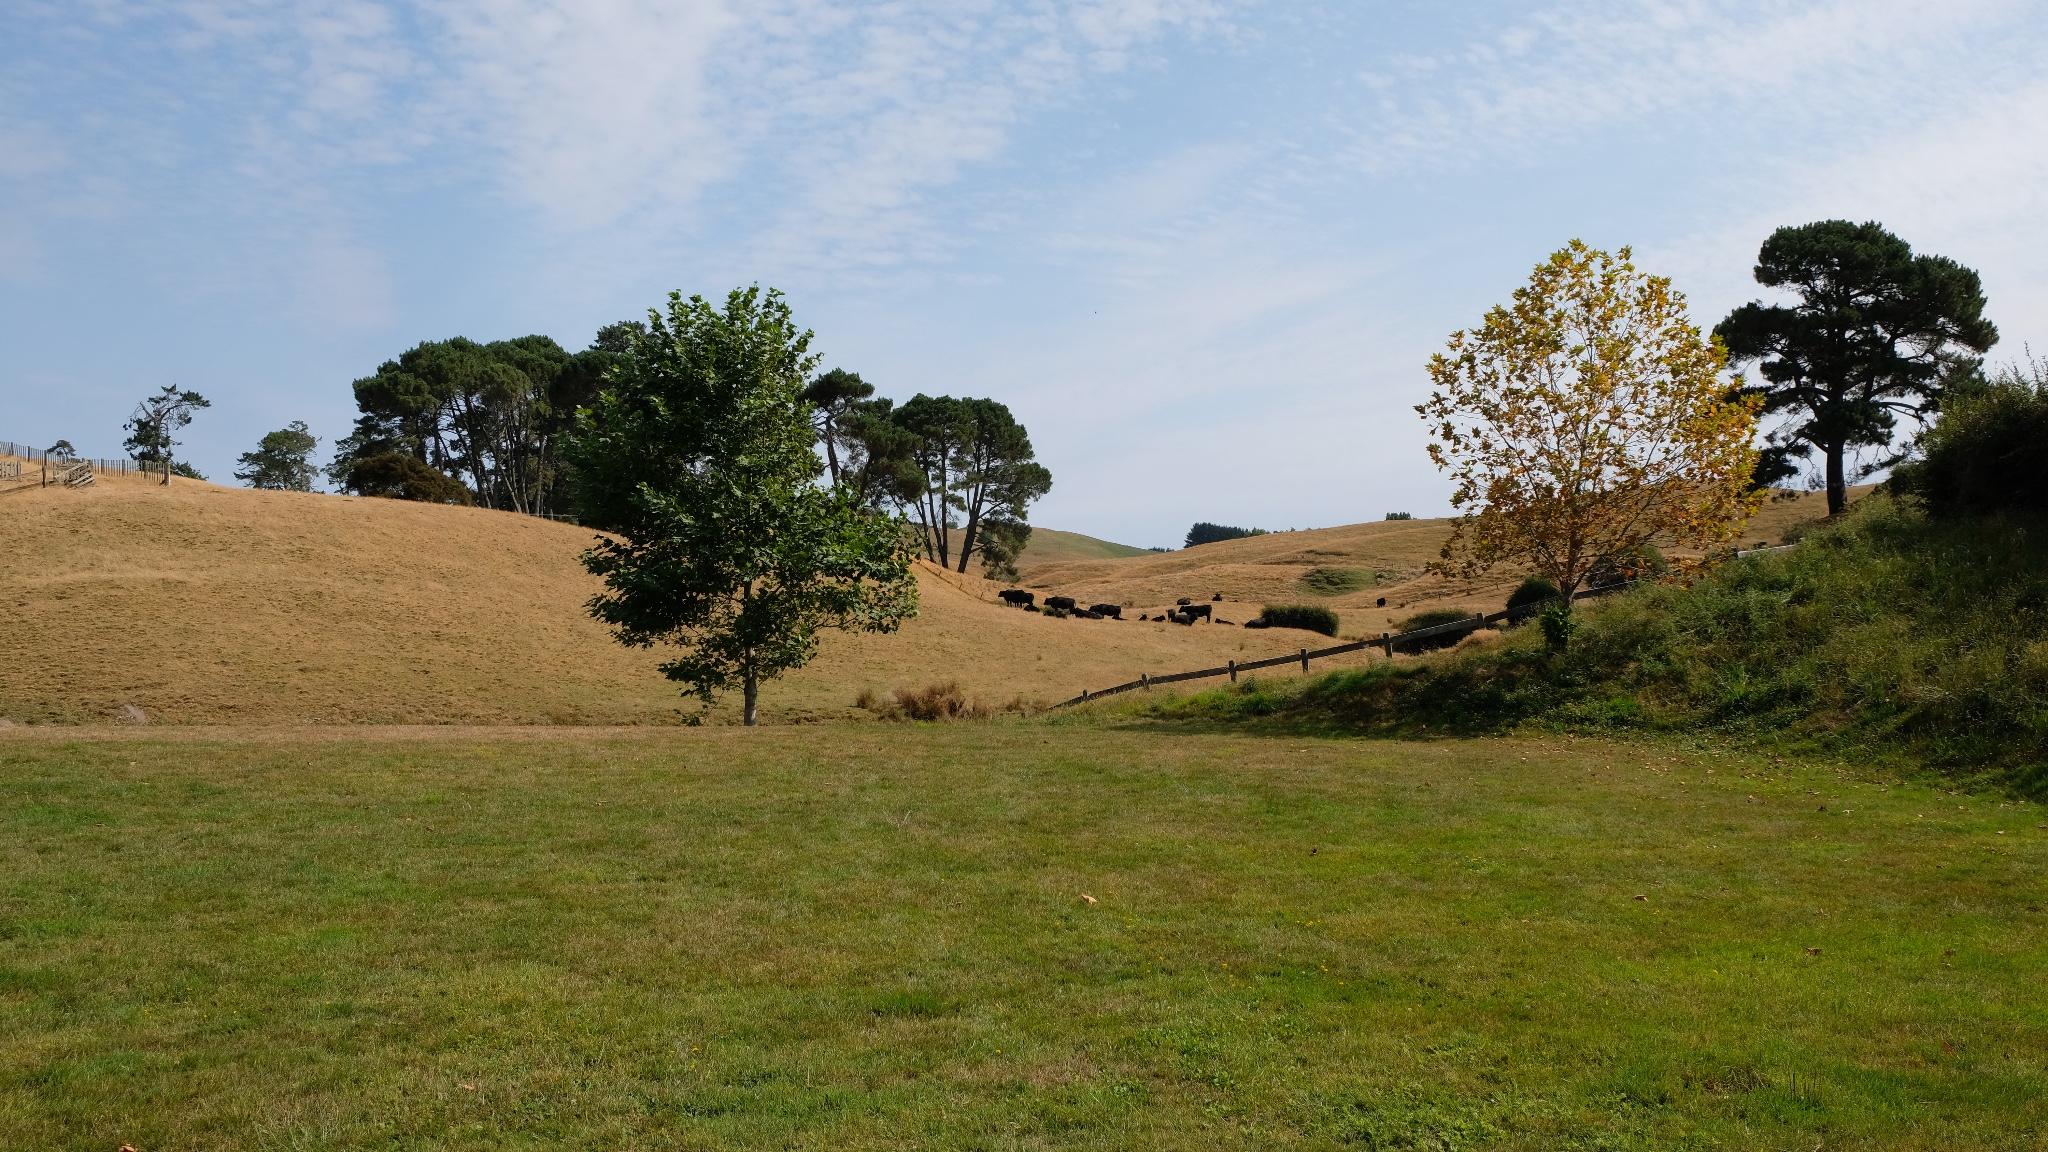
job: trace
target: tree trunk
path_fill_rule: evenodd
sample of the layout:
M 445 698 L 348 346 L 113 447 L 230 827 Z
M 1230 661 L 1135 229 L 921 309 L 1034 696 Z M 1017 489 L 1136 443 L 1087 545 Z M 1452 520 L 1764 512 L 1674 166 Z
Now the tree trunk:
M 750 666 L 744 676 L 743 696 L 744 700 L 744 726 L 757 726 L 758 676 Z
M 840 466 L 837 459 L 833 433 L 834 425 L 828 418 L 821 436 L 827 451 L 829 472 L 833 487 L 838 487 L 841 482 Z
M 1846 486 L 1844 468 L 1845 445 L 1837 444 L 1826 446 L 1826 488 L 1828 513 L 1831 517 L 1842 513 L 1846 507 Z

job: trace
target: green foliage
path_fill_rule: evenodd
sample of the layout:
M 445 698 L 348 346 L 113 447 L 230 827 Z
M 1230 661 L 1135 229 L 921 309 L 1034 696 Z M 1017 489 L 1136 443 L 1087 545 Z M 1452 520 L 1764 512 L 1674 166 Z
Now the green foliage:
M 1261 616 L 1270 626 L 1309 630 L 1333 637 L 1338 633 L 1339 619 L 1336 613 L 1326 607 L 1307 605 L 1266 605 Z
M 547 336 L 535 335 L 483 344 L 462 337 L 422 343 L 353 384 L 360 415 L 353 433 L 340 442 L 328 475 L 344 485 L 356 461 L 392 453 L 408 455 L 468 484 L 479 505 L 543 515 L 569 504 L 572 494 L 561 450 L 579 405 L 587 403 L 622 348 L 644 325 L 630 322 L 606 327 L 589 350 L 572 355 Z
M 1523 581 L 1508 598 L 1506 606 L 1509 612 L 1509 622 L 1518 624 L 1524 622 L 1534 613 L 1535 609 L 1519 612 L 1515 611 L 1548 600 L 1554 599 L 1561 595 L 1555 583 L 1543 576 L 1530 576 Z
M 1242 528 L 1206 522 L 1197 522 L 1190 529 L 1185 539 L 1183 548 L 1191 548 L 1202 544 L 1267 535 L 1267 530 L 1256 528 Z
M 1918 419 L 1938 406 L 1946 378 L 1973 376 L 1976 358 L 1997 340 L 1996 327 L 1983 316 L 1985 301 L 1978 273 L 1944 257 L 1914 254 L 1908 243 L 1877 224 L 1832 220 L 1776 230 L 1761 247 L 1754 276 L 1761 285 L 1797 293 L 1798 303 L 1787 306 L 1753 302 L 1735 309 L 1714 331 L 1727 347 L 1732 365 L 1755 361 L 1765 382 L 1751 390 L 1763 396 L 1765 414 L 1784 413 L 1790 421 L 1776 433 L 1753 478 L 1756 484 L 1772 483 L 1797 473 L 1792 461 L 1818 451 L 1823 455 L 1830 514 L 1846 508 L 1845 454 L 1853 448 L 1890 446 L 1899 416 Z
M 364 496 L 466 506 L 474 502 L 472 494 L 466 486 L 413 456 L 393 452 L 354 460 L 342 478 L 346 490 Z
M 2048 361 L 2034 361 L 2025 367 L 2008 368 L 1982 389 L 1946 398 L 1939 420 L 1920 441 L 1921 458 L 1896 470 L 1889 484 L 1893 491 L 1913 496 L 1934 518 L 1951 520 L 2009 512 L 2039 515 L 2048 511 L 2048 399 Z
M 1035 452 L 1026 431 L 1006 406 L 991 399 L 967 399 L 919 394 L 889 414 L 905 452 L 885 480 L 887 494 L 904 507 L 920 529 L 928 559 L 963 572 L 977 553 L 993 579 L 1014 574 L 1014 559 L 1028 539 L 1028 505 L 1050 492 L 1051 472 L 1035 461 Z
M 285 428 L 262 436 L 255 451 L 242 454 L 238 460 L 242 467 L 233 474 L 252 488 L 310 492 L 317 472 L 310 458 L 318 442 L 303 421 L 293 421 Z
M 169 471 L 173 475 L 195 480 L 206 481 L 207 477 L 188 461 L 173 461 L 169 467 Z
M 1413 615 L 1400 622 L 1397 632 L 1405 632 L 1468 620 L 1473 616 L 1473 612 L 1452 608 L 1440 608 Z M 1406 641 L 1396 645 L 1397 652 L 1414 653 L 1455 646 L 1468 634 L 1454 631 L 1442 634 Z
M 1406 521 L 1414 519 L 1412 513 L 1406 512 L 1390 512 L 1385 514 L 1384 519 L 1387 521 Z
M 1878 494 L 1856 504 L 1848 515 L 1811 532 L 1796 550 L 1726 562 L 1689 588 L 1656 583 L 1579 604 L 1567 659 L 1556 658 L 1547 637 L 1524 630 L 1417 665 L 1379 665 L 1352 681 L 1332 679 L 1288 702 L 1284 710 L 1372 731 L 1487 732 L 1529 721 L 1591 729 L 1671 728 L 1739 732 L 1875 757 L 1897 757 L 1965 776 L 1982 776 L 2030 792 L 2048 792 L 2048 536 L 2035 521 L 1996 518 L 1957 523 L 1936 521 Z
M 1313 595 L 1328 596 L 1341 595 L 1371 587 L 1375 581 L 1375 573 L 1369 570 L 1337 567 L 1316 567 L 1303 574 L 1299 582 L 1303 590 Z
M 178 389 L 175 385 L 165 385 L 159 392 L 140 401 L 123 428 L 130 433 L 122 446 L 134 460 L 153 463 L 172 460 L 172 449 L 179 443 L 171 434 L 190 425 L 197 410 L 210 407 L 210 403 L 195 391 Z M 172 473 L 198 478 L 196 471 L 183 471 L 173 468 Z
M 1578 629 L 1578 619 L 1570 602 L 1559 602 L 1544 606 L 1538 617 L 1540 630 L 1547 646 L 1552 652 L 1565 652 L 1569 647 L 1571 639 Z
M 902 524 L 861 506 L 844 486 L 819 486 L 811 408 L 801 395 L 814 360 L 780 293 L 752 288 L 730 292 L 722 311 L 701 298 L 671 294 L 666 316 L 652 312 L 645 332 L 631 334 L 567 449 L 579 472 L 578 505 L 584 523 L 611 533 L 584 554 L 585 565 L 605 583 L 589 609 L 628 645 L 673 644 L 681 652 L 661 669 L 708 703 L 717 692 L 737 686 L 744 691 L 746 723 L 754 724 L 759 681 L 806 664 L 816 652 L 820 629 L 891 632 L 917 608 L 910 539 Z

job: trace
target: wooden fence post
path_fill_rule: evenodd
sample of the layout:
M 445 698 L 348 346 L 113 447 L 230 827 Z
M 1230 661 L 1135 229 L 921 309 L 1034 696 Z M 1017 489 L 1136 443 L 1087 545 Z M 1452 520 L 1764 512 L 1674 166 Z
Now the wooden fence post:
M 1141 687 L 1145 690 L 1149 691 L 1150 686 L 1149 673 L 1141 673 Z
M 1305 647 L 1300 649 L 1300 660 L 1303 672 L 1305 673 L 1309 671 L 1309 658 L 1308 651 Z
M 1390 633 L 1382 632 L 1381 642 L 1384 648 L 1386 657 L 1391 659 L 1393 653 L 1391 635 Z
M 1237 669 L 1235 660 L 1232 659 L 1228 661 L 1230 679 L 1234 684 L 1237 680 Z

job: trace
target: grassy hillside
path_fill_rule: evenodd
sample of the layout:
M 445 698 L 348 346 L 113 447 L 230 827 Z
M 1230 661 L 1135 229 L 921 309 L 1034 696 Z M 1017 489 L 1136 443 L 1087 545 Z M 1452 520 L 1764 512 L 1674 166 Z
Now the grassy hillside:
M 1369 743 L 1025 724 L 738 731 L 144 734 L 0 733 L 0 1147 L 27 1149 L 980 1148 L 2008 1149 L 2034 1146 L 2048 1119 L 2039 974 L 2048 966 L 2048 837 L 2029 810 L 1704 749 L 1557 740 Z
M 88 490 L 40 489 L 0 495 L 0 544 L 12 566 L 6 616 L 10 659 L 0 666 L 0 718 L 20 722 L 106 722 L 141 716 L 171 723 L 671 723 L 688 707 L 656 670 L 659 654 L 622 649 L 582 611 L 595 586 L 576 559 L 592 535 L 573 526 L 487 510 L 239 489 L 180 480 L 168 489 L 135 479 L 102 481 Z M 921 615 L 896 636 L 830 637 L 813 666 L 764 688 L 763 712 L 770 721 L 852 716 L 856 694 L 953 680 L 989 702 L 1060 699 L 1153 672 L 1213 665 L 1238 654 L 1273 655 L 1314 639 L 1222 628 L 1056 620 L 1003 607 L 983 580 L 925 569 Z
M 1019 558 L 1020 566 L 1076 560 L 1114 559 L 1150 555 L 1148 549 L 1119 544 L 1081 534 L 1034 527 L 1026 548 Z
M 1554 652 L 1534 627 L 1436 659 L 1385 666 L 1300 685 L 1216 693 L 1174 706 L 1168 712 L 1226 717 L 1315 717 L 1354 730 L 1484 732 L 1532 719 L 1580 728 L 1725 730 L 1756 734 L 1872 757 L 1908 760 L 2034 792 L 2048 792 L 2048 539 L 2034 522 L 1937 522 L 1877 497 L 1835 523 L 1814 529 L 1795 550 L 1729 562 L 1692 587 L 1653 586 L 1582 606 L 1567 648 Z

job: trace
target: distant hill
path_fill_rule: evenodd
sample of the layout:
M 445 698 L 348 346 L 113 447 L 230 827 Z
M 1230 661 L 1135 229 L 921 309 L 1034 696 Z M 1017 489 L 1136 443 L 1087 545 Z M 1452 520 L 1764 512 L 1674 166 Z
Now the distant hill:
M 1019 559 L 1020 566 L 1037 564 L 1086 560 L 1115 559 L 1151 555 L 1148 549 L 1120 544 L 1077 533 L 1034 527 L 1027 546 Z

